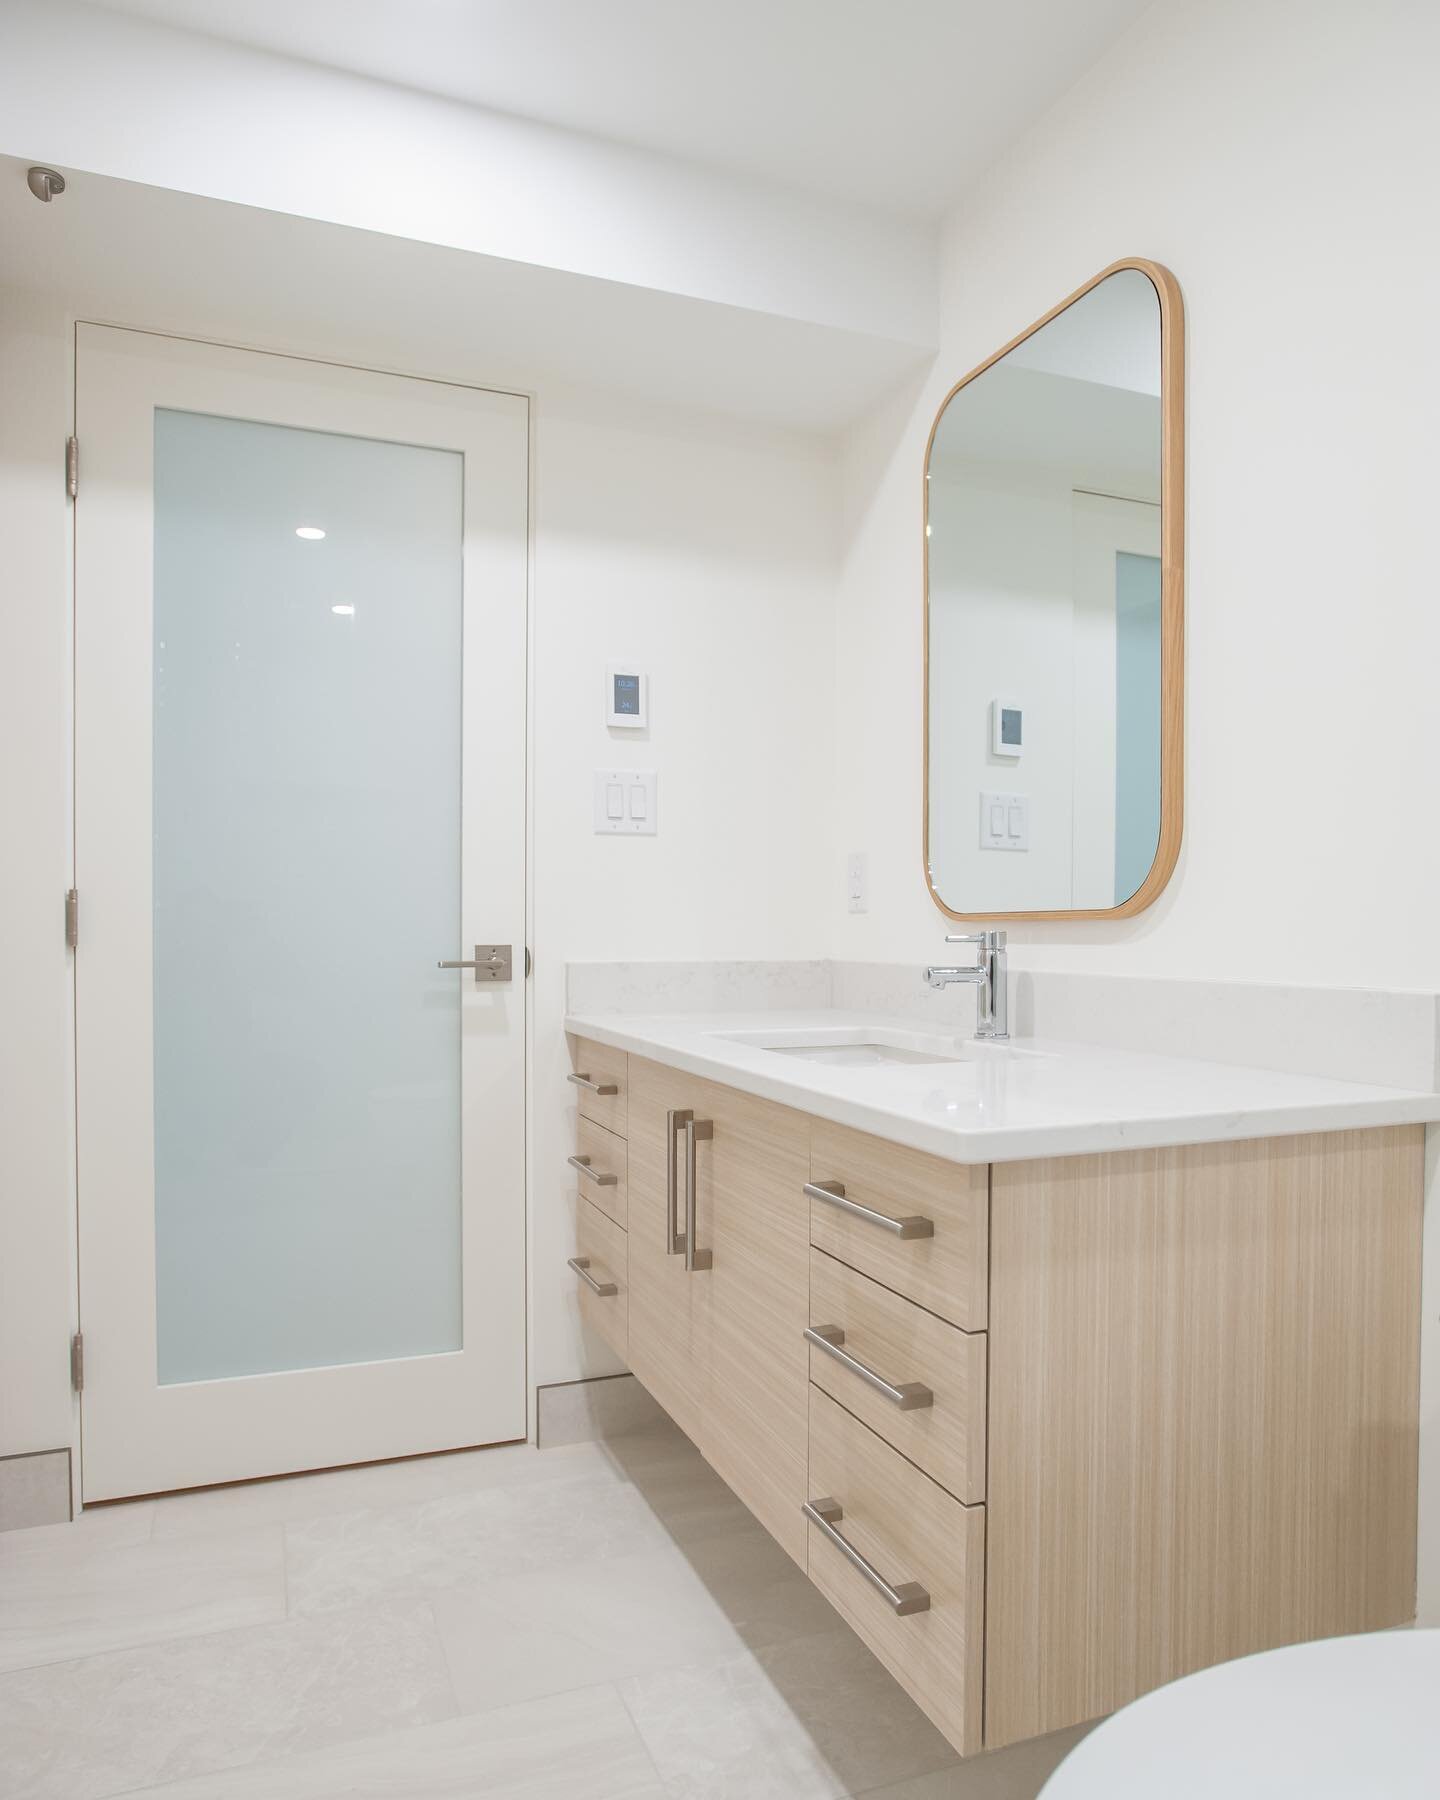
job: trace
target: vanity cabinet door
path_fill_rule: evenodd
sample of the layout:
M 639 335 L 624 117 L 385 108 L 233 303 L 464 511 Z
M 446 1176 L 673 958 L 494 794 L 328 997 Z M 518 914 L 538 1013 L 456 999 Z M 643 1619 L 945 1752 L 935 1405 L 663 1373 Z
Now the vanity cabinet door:
M 698 1147 L 700 1241 L 713 1251 L 712 1282 L 713 1331 L 708 1458 L 748 1507 L 803 1568 L 806 1563 L 805 1483 L 808 1405 L 808 1204 L 802 1191 L 808 1175 L 809 1120 L 787 1108 L 711 1085 L 703 1101 L 714 1135 Z
M 634 1057 L 629 1068 L 629 1359 L 633 1372 L 773 1535 L 804 1567 L 808 1354 L 803 1334 L 808 1320 L 808 1119 L 781 1107 Z M 697 1124 L 694 1176 L 695 1257 L 669 1247 L 687 1223 L 688 1160 L 683 1129 L 676 1133 L 675 1213 L 672 1220 L 668 1169 L 670 1117 L 688 1113 Z
M 684 1138 L 675 1145 L 679 1191 L 674 1202 L 678 1217 L 672 1219 L 669 1165 L 671 1146 L 669 1114 L 686 1110 L 703 1120 L 705 1097 L 719 1090 L 686 1074 L 637 1057 L 629 1058 L 628 1145 L 629 1304 L 628 1357 L 632 1371 L 660 1405 L 706 1455 L 710 1455 L 708 1401 L 711 1361 L 713 1282 L 708 1271 L 687 1272 L 684 1255 L 671 1250 L 675 1225 L 684 1228 Z M 714 1168 L 706 1145 L 697 1156 L 698 1198 L 707 1226 L 715 1213 L 706 1187 Z

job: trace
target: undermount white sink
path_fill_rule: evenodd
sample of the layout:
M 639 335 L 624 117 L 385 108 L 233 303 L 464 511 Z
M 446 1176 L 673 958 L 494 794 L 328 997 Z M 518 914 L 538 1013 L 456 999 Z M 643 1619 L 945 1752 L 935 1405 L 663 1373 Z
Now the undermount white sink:
M 1008 1043 L 969 1039 L 949 1035 L 902 1031 L 884 1027 L 824 1027 L 805 1030 L 768 1030 L 713 1034 L 726 1040 L 801 1060 L 836 1067 L 906 1066 L 1004 1061 L 1036 1056 L 1041 1053 L 1020 1049 Z

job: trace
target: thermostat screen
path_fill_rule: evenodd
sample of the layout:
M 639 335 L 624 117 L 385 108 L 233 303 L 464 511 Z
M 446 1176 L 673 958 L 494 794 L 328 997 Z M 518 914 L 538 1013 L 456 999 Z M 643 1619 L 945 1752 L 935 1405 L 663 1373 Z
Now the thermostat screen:
M 619 715 L 638 716 L 640 709 L 640 679 L 639 675 L 623 674 L 616 674 L 613 679 L 613 712 Z
M 1020 709 L 1001 708 L 1001 743 L 1008 745 L 1021 745 L 1022 740 L 1021 727 L 1022 715 Z

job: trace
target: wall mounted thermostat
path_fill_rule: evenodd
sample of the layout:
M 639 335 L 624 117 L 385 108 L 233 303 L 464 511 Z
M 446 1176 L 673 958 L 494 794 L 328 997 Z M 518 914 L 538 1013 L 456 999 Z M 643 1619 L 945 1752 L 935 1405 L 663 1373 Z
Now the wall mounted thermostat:
M 616 662 L 607 665 L 606 697 L 606 723 L 613 728 L 641 729 L 648 725 L 648 677 L 632 663 Z
M 995 699 L 990 702 L 991 752 L 995 756 L 1017 759 L 1021 756 L 1023 748 L 1023 709 L 1016 701 Z

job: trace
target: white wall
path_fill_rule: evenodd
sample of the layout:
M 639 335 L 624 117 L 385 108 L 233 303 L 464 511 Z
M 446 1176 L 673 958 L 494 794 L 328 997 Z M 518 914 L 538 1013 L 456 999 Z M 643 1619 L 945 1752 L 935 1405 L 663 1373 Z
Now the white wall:
M 0 1455 L 61 1448 L 71 1437 L 68 1337 L 74 1328 L 71 982 L 63 928 L 63 896 L 71 881 L 69 688 L 69 519 L 63 484 L 63 445 L 71 427 L 71 336 L 62 317 L 0 290 L 0 613 L 0 1082 Z
M 573 1093 L 563 1032 L 564 963 L 581 960 L 809 957 L 821 930 L 831 826 L 836 469 L 830 452 L 812 442 L 697 419 L 620 413 L 611 401 L 542 393 L 536 412 L 537 473 L 534 734 L 536 966 L 532 1115 L 532 1380 L 544 1383 L 618 1367 L 599 1343 L 581 1344 L 569 1270 L 574 1179 L 564 1162 L 573 1145 Z M 658 834 L 650 839 L 593 834 L 593 769 L 611 764 L 658 770 Z M 648 733 L 609 732 L 602 713 L 604 663 L 634 655 L 651 675 Z
M 915 962 L 934 955 L 943 921 L 926 895 L 920 867 L 921 474 L 926 431 L 947 386 L 1111 260 L 1139 253 L 1174 269 L 1188 308 L 1188 764 L 1185 850 L 1166 896 L 1129 923 L 1015 928 L 1016 963 L 1426 988 L 1440 987 L 1440 834 L 1433 827 L 1440 719 L 1433 697 L 1440 646 L 1433 540 L 1440 236 L 1431 228 L 1440 141 L 1433 72 L 1440 66 L 1440 8 L 1422 0 L 1164 0 L 980 183 L 944 232 L 941 353 L 932 376 L 852 435 L 845 464 L 846 556 L 838 640 L 839 836 L 828 893 L 831 954 Z M 846 915 L 838 864 L 850 849 L 869 851 L 873 893 L 868 916 Z
M 846 547 L 837 646 L 839 857 L 852 848 L 870 852 L 871 912 L 847 916 L 838 872 L 828 892 L 831 954 L 921 963 L 934 956 L 942 925 L 920 871 L 920 486 L 925 434 L 948 385 L 1113 259 L 1143 254 L 1171 267 L 1188 308 L 1186 839 L 1172 883 L 1156 905 L 1130 922 L 1012 927 L 1014 965 L 1436 990 L 1440 985 L 1440 839 L 1434 802 L 1440 774 L 1440 601 L 1434 573 L 1435 407 L 1440 395 L 1440 235 L 1433 228 L 1440 149 L 1440 6 L 1419 0 L 1161 0 L 973 191 L 944 231 L 940 354 L 934 370 L 850 437 L 845 474 Z M 1440 1180 L 1432 1141 L 1423 1313 L 1419 1618 L 1440 1623 Z

